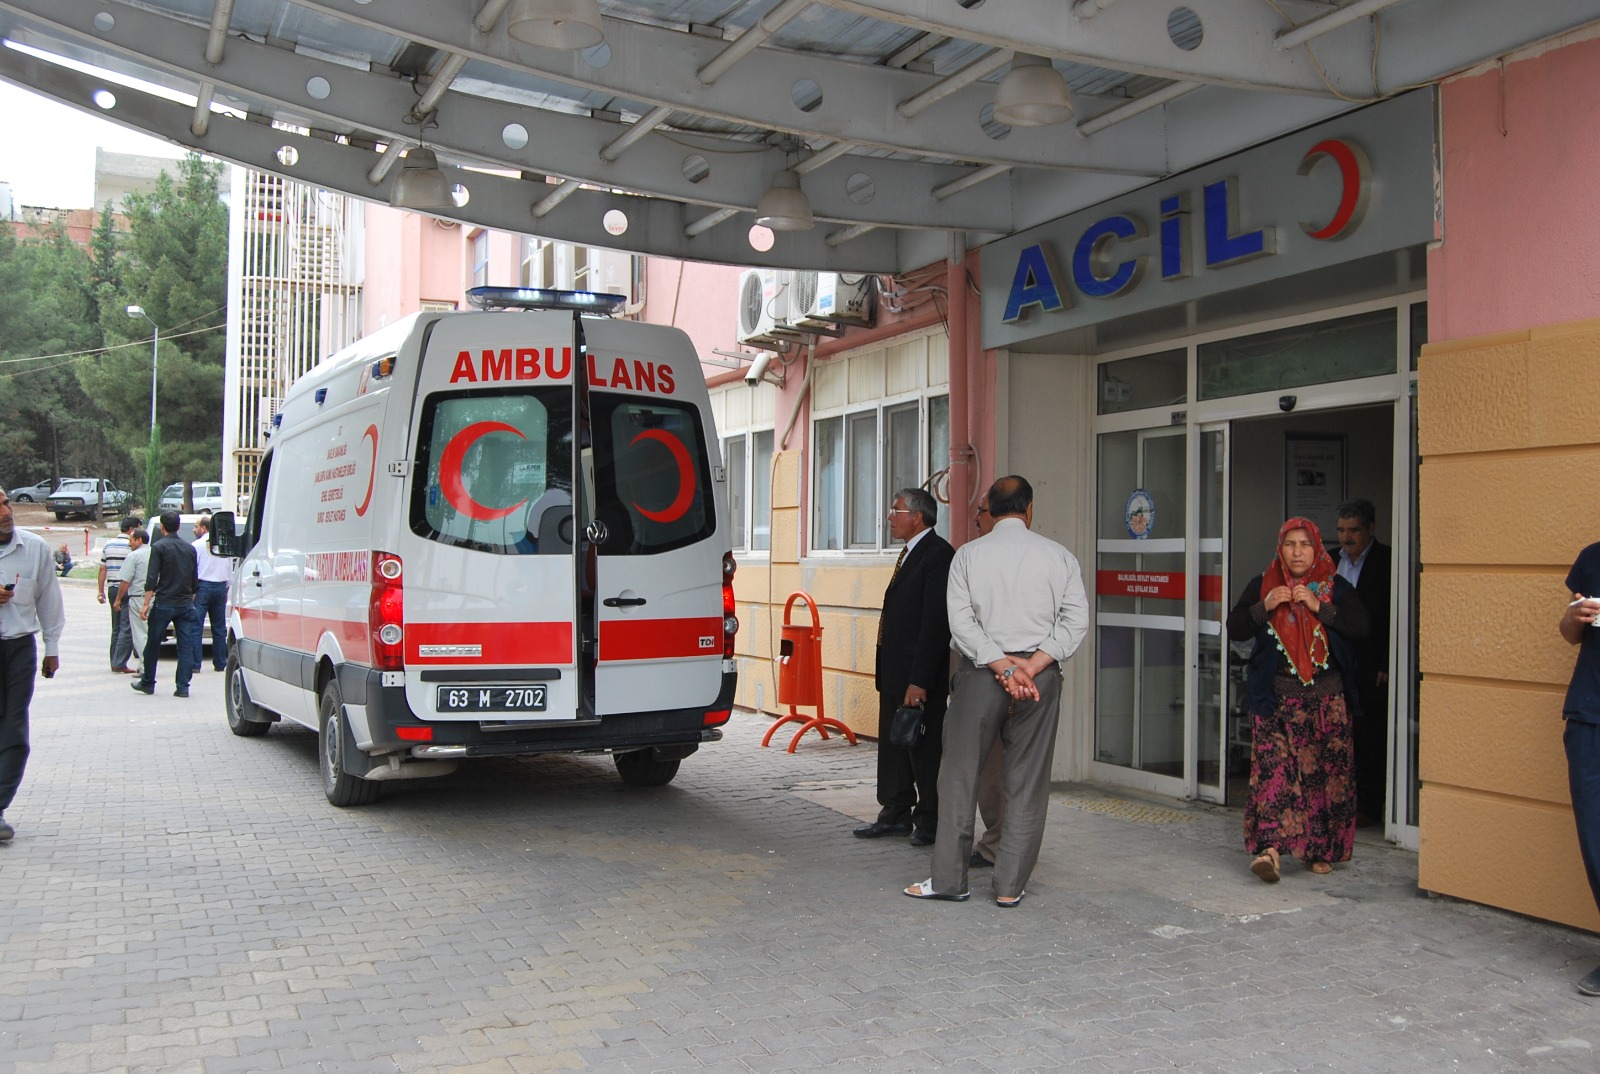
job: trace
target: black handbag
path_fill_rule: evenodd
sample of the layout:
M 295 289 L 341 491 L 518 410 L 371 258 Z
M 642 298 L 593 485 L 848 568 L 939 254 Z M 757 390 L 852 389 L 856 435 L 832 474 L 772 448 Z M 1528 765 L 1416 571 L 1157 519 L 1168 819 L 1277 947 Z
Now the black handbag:
M 923 711 L 920 707 L 904 706 L 897 707 L 893 715 L 888 734 L 888 739 L 893 745 L 904 748 L 916 747 L 924 732 Z

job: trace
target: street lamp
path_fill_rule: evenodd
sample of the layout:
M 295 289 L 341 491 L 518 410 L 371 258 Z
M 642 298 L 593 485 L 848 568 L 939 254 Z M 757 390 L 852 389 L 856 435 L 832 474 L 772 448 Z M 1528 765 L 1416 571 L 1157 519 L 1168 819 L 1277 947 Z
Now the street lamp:
M 159 335 L 159 327 L 153 319 L 149 316 L 141 305 L 134 304 L 126 306 L 126 313 L 131 318 L 137 318 L 142 317 L 151 323 L 153 329 L 152 354 L 151 410 L 150 417 L 151 435 L 153 440 L 155 431 L 157 408 L 157 370 Z

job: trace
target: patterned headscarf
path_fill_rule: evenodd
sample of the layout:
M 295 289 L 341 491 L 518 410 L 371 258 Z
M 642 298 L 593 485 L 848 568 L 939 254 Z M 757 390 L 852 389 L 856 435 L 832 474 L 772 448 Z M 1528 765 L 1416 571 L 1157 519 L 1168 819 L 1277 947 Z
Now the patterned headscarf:
M 1336 567 L 1323 543 L 1319 527 L 1311 519 L 1296 517 L 1285 521 L 1279 531 L 1275 556 L 1263 575 L 1261 593 L 1263 600 L 1272 589 L 1282 585 L 1305 584 L 1321 603 L 1331 601 Z M 1316 670 L 1327 668 L 1329 661 L 1329 644 L 1325 629 L 1315 615 L 1302 605 L 1286 600 L 1270 613 L 1269 629 L 1303 685 L 1311 685 Z M 1288 533 L 1296 529 L 1305 530 L 1315 549 L 1315 559 L 1309 571 L 1298 580 L 1290 574 L 1283 560 L 1282 544 Z

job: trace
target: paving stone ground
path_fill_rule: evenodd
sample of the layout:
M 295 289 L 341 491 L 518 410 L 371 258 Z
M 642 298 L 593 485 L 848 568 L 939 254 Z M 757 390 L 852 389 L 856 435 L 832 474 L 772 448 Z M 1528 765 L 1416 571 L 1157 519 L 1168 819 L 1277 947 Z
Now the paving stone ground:
M 928 875 L 928 853 L 897 840 L 855 841 L 849 830 L 872 812 L 873 746 L 807 737 L 795 755 L 758 746 L 768 719 L 736 714 L 724 742 L 703 748 L 668 788 L 628 789 L 602 756 L 482 761 L 443 780 L 393 786 L 370 808 L 335 810 L 320 795 L 312 733 L 279 727 L 261 739 L 234 739 L 222 719 L 222 676 L 205 669 L 187 701 L 171 697 L 171 665 L 163 663 L 156 697 L 138 696 L 106 669 L 105 618 L 91 587 L 72 586 L 62 675 L 41 685 L 34 707 L 34 756 L 11 818 L 19 835 L 0 849 L 0 1074 L 151 1072 L 639 1072 L 892 1071 L 1051 1072 L 1586 1072 L 1600 1070 L 1600 1002 L 1576 994 L 1572 982 L 1600 961 L 1600 937 L 1416 892 L 1414 855 L 1368 840 L 1328 878 L 1289 869 L 1273 887 L 1249 875 L 1234 811 L 1122 797 L 1082 785 L 1057 788 L 1042 860 L 1021 908 L 996 908 L 980 873 L 968 904 L 915 903 L 899 889 Z

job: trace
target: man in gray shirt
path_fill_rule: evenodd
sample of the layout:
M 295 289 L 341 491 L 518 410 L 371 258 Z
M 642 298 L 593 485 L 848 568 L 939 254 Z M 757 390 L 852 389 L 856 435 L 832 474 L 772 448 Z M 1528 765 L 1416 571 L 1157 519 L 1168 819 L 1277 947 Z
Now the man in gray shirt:
M 1064 546 L 1031 531 L 1033 492 L 1027 480 L 1013 475 L 996 480 L 988 495 L 993 530 L 958 549 L 950 569 L 947 603 L 952 638 L 959 653 L 945 729 L 945 753 L 938 786 L 940 813 L 930 879 L 904 889 L 909 896 L 960 901 L 969 897 L 967 874 L 972 847 L 979 768 L 997 739 L 1004 738 L 1006 816 L 994 869 L 993 888 L 997 904 L 1007 908 L 1019 904 L 1038 857 L 1049 794 L 1049 776 L 1058 722 L 1062 663 L 1078 649 L 1088 629 L 1088 605 L 1078 562 Z

